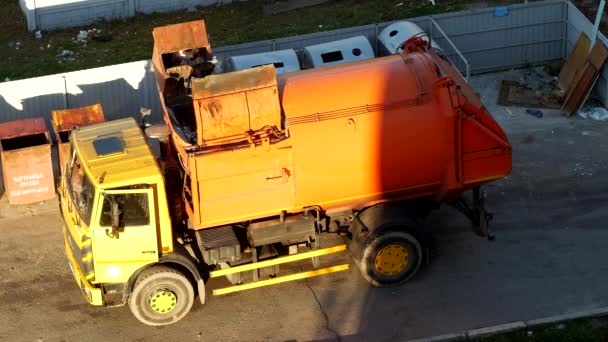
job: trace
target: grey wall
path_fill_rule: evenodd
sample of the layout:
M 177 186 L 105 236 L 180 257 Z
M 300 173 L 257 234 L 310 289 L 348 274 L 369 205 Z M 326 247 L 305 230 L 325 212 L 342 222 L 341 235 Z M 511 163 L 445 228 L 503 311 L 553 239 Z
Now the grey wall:
M 564 40 L 566 36 L 566 1 L 543 1 L 524 4 L 508 6 L 510 13 L 506 16 L 495 16 L 493 8 L 451 13 L 433 16 L 434 19 L 470 63 L 472 73 L 477 73 L 517 67 L 564 58 Z M 431 36 L 443 48 L 449 46 L 445 37 L 439 36 L 434 29 Z M 457 57 L 453 52 L 449 58 L 456 63 Z
M 472 73 L 485 72 L 512 68 L 532 63 L 540 63 L 564 58 L 575 42 L 581 30 L 590 32 L 591 24 L 566 0 L 553 0 L 510 6 L 509 17 L 494 17 L 492 9 L 475 10 L 432 16 L 433 20 L 444 30 L 469 62 Z M 140 106 L 152 107 L 153 119 L 158 121 L 163 117 L 149 60 L 131 63 L 19 81 L 0 83 L 0 122 L 36 116 L 42 116 L 48 119 L 52 110 L 90 105 L 101 102 L 109 119 L 132 115 L 137 117 Z M 253 53 L 291 48 L 300 52 L 304 46 L 360 35 L 368 37 L 373 47 L 377 48 L 376 35 L 390 23 L 382 23 L 338 30 L 218 48 L 214 49 L 219 58 Z M 464 62 L 459 61 L 455 51 L 432 23 L 429 17 L 406 19 L 416 23 L 438 42 L 458 68 L 464 73 Z M 605 69 L 597 87 L 604 100 L 608 97 L 608 73 Z

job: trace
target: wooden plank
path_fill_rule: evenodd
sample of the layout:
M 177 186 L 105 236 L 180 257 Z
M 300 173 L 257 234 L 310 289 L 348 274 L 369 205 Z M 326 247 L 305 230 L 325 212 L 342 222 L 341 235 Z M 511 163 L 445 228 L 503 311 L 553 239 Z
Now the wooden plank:
M 608 50 L 601 41 L 597 41 L 588 57 L 584 67 L 575 80 L 568 89 L 562 110 L 568 117 L 577 112 L 579 108 L 584 104 L 582 103 L 592 89 L 593 85 L 598 77 L 602 67 L 608 58 Z
M 574 80 L 578 72 L 580 72 L 584 66 L 587 58 L 590 47 L 590 41 L 586 34 L 583 32 L 579 37 L 574 48 L 562 68 L 559 75 L 559 86 L 563 91 L 567 91 L 568 87 Z

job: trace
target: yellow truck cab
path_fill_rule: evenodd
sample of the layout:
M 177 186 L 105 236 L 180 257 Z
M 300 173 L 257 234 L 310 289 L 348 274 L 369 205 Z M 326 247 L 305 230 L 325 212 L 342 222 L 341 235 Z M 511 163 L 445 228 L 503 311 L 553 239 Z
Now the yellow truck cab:
M 175 321 L 188 312 L 193 302 L 194 294 L 192 284 L 197 284 L 204 301 L 204 285 L 194 260 L 184 250 L 175 252 L 170 219 L 162 173 L 153 153 L 136 121 L 129 118 L 78 128 L 72 131 L 69 159 L 65 167 L 60 186 L 60 209 L 65 222 L 64 230 L 65 250 L 74 276 L 87 300 L 94 305 L 118 306 L 127 302 L 137 318 L 150 325 L 161 325 Z

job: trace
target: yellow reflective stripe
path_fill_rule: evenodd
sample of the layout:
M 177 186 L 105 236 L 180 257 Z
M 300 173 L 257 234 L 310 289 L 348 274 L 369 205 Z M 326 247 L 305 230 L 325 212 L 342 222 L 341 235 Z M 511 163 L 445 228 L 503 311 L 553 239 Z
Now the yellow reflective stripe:
M 85 279 L 89 280 L 95 277 L 95 275 L 96 274 L 92 273 L 87 275 L 86 274 Z
M 82 260 L 84 262 L 86 262 L 92 259 L 93 255 L 91 253 L 90 255 L 83 257 Z
M 240 266 L 232 267 L 228 269 L 220 270 L 211 272 L 210 277 L 213 278 L 230 274 L 276 265 L 296 261 L 339 252 L 346 250 L 346 245 L 340 245 L 334 247 L 302 253 L 277 258 L 270 260 L 248 264 Z
M 87 241 L 82 242 L 81 247 L 83 247 L 87 245 L 91 244 L 92 240 L 90 239 L 85 240 Z
M 285 276 L 254 282 L 248 284 L 233 286 L 225 288 L 213 290 L 213 295 L 220 295 L 256 288 L 271 285 L 302 279 L 326 274 L 342 271 L 349 269 L 349 265 L 347 264 L 340 265 L 317 270 L 298 273 L 291 275 Z

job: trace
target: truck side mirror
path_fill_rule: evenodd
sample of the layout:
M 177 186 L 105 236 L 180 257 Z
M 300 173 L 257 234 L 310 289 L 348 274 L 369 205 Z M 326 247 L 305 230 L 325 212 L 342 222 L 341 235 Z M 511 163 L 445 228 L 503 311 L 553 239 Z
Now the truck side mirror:
M 113 231 L 118 229 L 120 222 L 120 213 L 121 213 L 119 209 L 118 203 L 116 200 L 112 200 L 111 203 L 111 224 Z
M 107 237 L 119 239 L 119 234 L 120 216 L 121 212 L 119 208 L 118 201 L 112 196 L 106 197 L 110 204 L 110 212 L 105 213 L 110 215 L 111 232 L 109 228 L 105 230 Z

